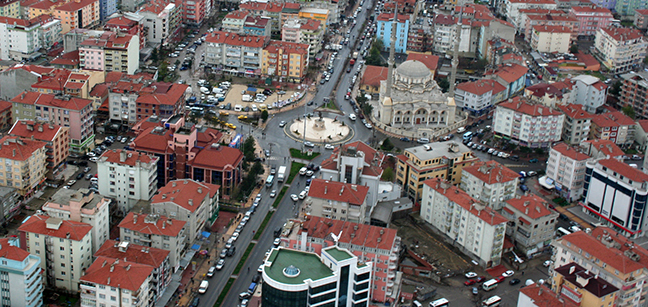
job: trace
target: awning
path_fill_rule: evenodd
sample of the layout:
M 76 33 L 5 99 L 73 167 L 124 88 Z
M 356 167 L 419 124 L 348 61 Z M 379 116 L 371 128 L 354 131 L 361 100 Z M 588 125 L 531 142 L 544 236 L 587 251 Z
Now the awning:
M 549 178 L 546 175 L 541 177 L 538 180 L 538 182 L 543 188 L 548 189 L 550 190 L 555 188 L 554 182 L 553 179 Z
M 198 244 L 193 244 L 191 248 L 193 250 L 200 250 L 200 245 Z
M 202 233 L 203 238 L 209 238 L 211 234 L 210 232 L 204 231 Z

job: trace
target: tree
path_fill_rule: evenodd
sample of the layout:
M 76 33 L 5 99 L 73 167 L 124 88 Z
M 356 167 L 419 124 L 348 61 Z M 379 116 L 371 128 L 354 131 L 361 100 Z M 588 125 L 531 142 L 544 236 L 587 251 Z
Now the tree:
M 361 96 L 357 96 L 356 98 L 356 102 L 359 104 L 367 103 L 366 102 L 368 99 L 363 95 Z
M 387 151 L 391 151 L 394 147 L 394 146 L 391 142 L 390 138 L 386 138 L 383 142 L 381 148 L 381 149 Z
M 385 50 L 385 47 L 383 41 L 376 38 L 373 44 L 372 49 L 374 48 L 378 50 L 379 51 Z
M 158 60 L 158 49 L 156 48 L 154 48 L 151 54 L 151 55 L 150 59 L 154 62 L 157 62 Z
M 267 120 L 269 115 L 267 110 L 263 110 L 261 113 L 261 118 L 263 122 L 267 122 L 265 121 Z
M 361 105 L 361 108 L 364 114 L 368 116 L 370 115 L 373 109 L 373 106 L 369 104 L 365 103 Z
M 390 182 L 394 180 L 394 170 L 390 167 L 386 167 L 388 168 L 385 168 L 381 177 L 381 180 Z
M 620 92 L 622 84 L 620 81 L 616 81 L 612 86 L 612 87 L 609 92 L 611 94 L 614 96 L 618 96 Z
M 246 161 L 253 161 L 255 158 L 255 145 L 254 138 L 252 137 L 248 137 L 243 144 L 243 152 Z
M 450 85 L 448 79 L 446 78 L 441 78 L 437 83 L 442 90 L 443 92 L 447 92 L 449 88 Z
M 572 46 L 571 44 L 569 51 L 573 54 L 578 53 L 579 49 L 577 44 L 573 44 Z
M 633 119 L 634 120 L 636 115 L 635 111 L 631 105 L 626 105 L 620 109 L 622 110 L 621 111 L 627 116 Z

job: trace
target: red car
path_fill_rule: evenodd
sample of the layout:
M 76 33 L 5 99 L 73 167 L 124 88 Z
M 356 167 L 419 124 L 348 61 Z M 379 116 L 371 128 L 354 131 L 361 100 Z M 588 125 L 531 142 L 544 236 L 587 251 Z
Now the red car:
M 505 280 L 506 277 L 502 276 L 497 277 L 495 280 L 498 282 L 496 283 L 500 283 Z
M 465 286 L 469 286 L 473 285 L 477 283 L 477 280 L 473 279 L 466 281 L 464 283 Z
M 484 276 L 480 276 L 475 279 L 477 283 L 481 283 L 487 280 L 486 279 Z

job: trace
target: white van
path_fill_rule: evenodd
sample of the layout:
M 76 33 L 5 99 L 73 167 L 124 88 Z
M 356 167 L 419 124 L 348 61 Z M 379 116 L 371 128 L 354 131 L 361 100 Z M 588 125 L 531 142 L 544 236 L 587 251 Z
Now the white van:
M 203 280 L 200 284 L 199 291 L 197 291 L 201 294 L 202 294 L 206 293 L 207 289 L 209 286 L 209 282 L 205 280 Z
M 349 114 L 349 119 L 355 121 L 356 119 L 356 115 L 354 114 Z
M 210 94 L 210 92 L 208 88 L 204 87 L 200 87 L 200 89 L 199 89 L 201 93 L 206 95 Z
M 457 133 L 461 133 L 465 131 L 466 130 L 465 127 L 461 127 L 457 129 Z
M 423 307 L 423 305 L 419 302 L 416 300 L 415 299 L 412 303 L 412 307 Z
M 242 97 L 242 101 L 247 102 L 251 102 L 253 101 L 253 97 L 250 95 L 243 95 Z
M 253 112 L 257 112 L 258 110 L 257 106 L 254 104 L 253 105 L 252 103 L 251 108 Z
M 243 110 L 243 107 L 240 105 L 235 105 L 234 110 L 235 111 L 239 112 Z

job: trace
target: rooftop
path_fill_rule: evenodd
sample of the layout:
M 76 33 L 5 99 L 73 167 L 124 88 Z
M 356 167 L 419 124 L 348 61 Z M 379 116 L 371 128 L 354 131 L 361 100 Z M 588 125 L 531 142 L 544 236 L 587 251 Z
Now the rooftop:
M 23 138 L 19 136 L 4 136 L 0 141 L 0 158 L 4 158 L 9 160 L 20 161 L 27 161 L 32 155 L 37 150 L 46 146 L 45 142 Z
M 217 148 L 210 144 L 198 152 L 195 157 L 190 163 L 195 167 L 213 169 L 219 170 L 236 168 L 243 159 L 243 153 L 238 149 L 225 146 L 217 146 Z
M 72 189 L 60 189 L 53 194 L 48 202 L 46 202 L 44 206 L 49 207 L 56 210 L 56 205 L 60 205 L 67 206 L 71 201 L 78 202 L 82 203 L 82 209 L 92 209 L 96 208 L 98 204 L 102 203 L 102 201 L 106 200 L 103 196 L 98 193 L 94 193 L 86 188 L 82 188 L 78 190 Z
M 590 156 L 577 150 L 577 149 L 573 148 L 565 143 L 561 142 L 553 146 L 551 149 L 556 151 L 558 152 L 563 156 L 565 156 L 573 160 L 578 161 L 583 161 L 588 159 L 591 158 Z
M 114 259 L 122 259 L 125 261 L 129 261 L 141 264 L 145 264 L 157 268 L 168 258 L 170 251 L 161 249 L 133 244 L 127 241 L 123 241 L 107 240 L 94 254 L 95 257 L 104 257 Z
M 438 67 L 439 57 L 439 56 L 428 54 L 413 52 L 409 52 L 406 61 L 415 60 L 413 61 L 418 61 L 424 64 L 429 70 L 436 71 Z
M 323 239 L 333 241 L 331 234 L 341 234 L 337 241 L 340 243 L 344 243 L 367 248 L 374 248 L 384 250 L 391 250 L 397 237 L 397 230 L 395 229 L 356 223 L 313 216 L 308 216 L 308 219 L 301 224 L 301 232 L 307 232 L 308 236 L 312 238 Z
M 556 215 L 557 217 L 558 213 L 557 212 L 549 208 L 548 203 L 537 195 L 531 193 L 531 194 L 517 198 L 517 197 L 510 199 L 506 201 L 507 205 L 515 209 L 523 214 L 527 217 L 531 219 L 538 219 L 547 216 Z
M 638 29 L 632 28 L 622 28 L 614 26 L 613 27 L 601 28 L 600 31 L 604 32 L 614 39 L 618 41 L 626 41 L 639 39 L 643 37 L 642 33 Z
M 156 163 L 159 158 L 152 155 L 149 155 L 141 152 L 124 150 L 120 149 L 112 149 L 114 150 L 109 150 L 103 153 L 100 158 L 101 162 L 109 163 L 113 163 L 123 165 L 127 165 L 133 167 L 141 163 L 147 164 L 152 163 Z
M 394 14 L 392 13 L 382 13 L 377 17 L 377 21 L 382 22 L 392 22 L 394 18 Z M 404 23 L 408 21 L 409 21 L 410 16 L 408 15 L 402 14 L 398 14 L 397 17 L 398 21 L 396 22 L 400 23 Z
M 435 142 L 424 145 L 407 148 L 404 150 L 417 158 L 422 161 L 443 157 L 451 159 L 462 157 L 465 153 L 472 152 L 468 147 L 459 142 L 449 141 L 442 142 Z M 426 146 L 431 149 L 429 150 L 426 149 Z
M 369 188 L 366 186 L 327 180 L 316 178 L 312 180 L 308 194 L 309 197 L 317 198 L 335 201 L 356 205 L 360 205 L 364 204 Z
M 564 299 L 560 298 L 545 285 L 540 285 L 536 283 L 520 288 L 520 292 L 530 298 L 534 306 L 551 307 L 574 307 L 581 306 Z
M 622 149 L 617 146 L 613 141 L 609 140 L 597 139 L 592 140 L 587 140 L 582 142 L 580 146 L 590 147 L 588 151 L 591 155 L 591 150 L 592 148 L 612 157 L 617 157 L 625 155 Z
M 290 285 L 294 285 L 303 284 L 305 280 L 309 279 L 314 281 L 333 276 L 333 272 L 328 267 L 322 263 L 321 259 L 317 254 L 281 248 L 274 248 L 269 256 L 264 269 L 266 275 L 275 281 Z M 284 269 L 292 265 L 299 270 L 299 274 L 295 277 L 289 277 L 284 274 Z
M 594 274 L 585 268 L 574 262 L 570 263 L 555 269 L 555 272 L 563 276 L 563 278 L 580 289 L 587 291 L 599 298 L 601 298 L 611 293 L 618 291 L 619 289 L 615 287 L 611 284 L 598 276 L 598 274 Z
M 536 31 L 541 32 L 562 33 L 571 33 L 573 32 L 571 28 L 570 27 L 555 25 L 537 25 L 532 28 Z
M 514 110 L 518 112 L 532 116 L 558 116 L 563 114 L 556 110 L 541 104 L 533 104 L 526 101 L 517 96 L 517 97 L 508 100 L 499 104 L 498 107 L 508 108 Z
M 213 198 L 218 192 L 220 186 L 212 184 L 195 181 L 191 179 L 180 179 L 176 180 L 172 180 L 163 187 L 158 190 L 158 194 L 154 195 L 151 200 L 151 204 L 164 203 L 169 202 L 177 205 L 191 212 L 195 212 L 206 198 Z
M 502 65 L 495 70 L 493 74 L 498 76 L 508 83 L 514 82 L 524 77 L 528 71 L 528 68 L 518 64 L 514 63 L 509 63 Z
M 148 277 L 150 276 L 154 269 L 152 266 L 123 260 L 109 258 L 100 256 L 96 258 L 90 267 L 85 270 L 85 274 L 79 278 L 81 282 L 91 283 L 99 285 L 103 285 L 129 290 L 134 292 L 139 290 L 144 282 L 147 282 Z
M 388 68 L 379 66 L 367 65 L 361 79 L 361 84 L 370 86 L 378 88 L 380 87 L 380 82 L 387 79 L 388 73 Z
M 173 237 L 179 236 L 186 223 L 185 221 L 178 220 L 165 217 L 166 216 L 154 215 L 138 214 L 131 212 L 118 224 L 120 228 L 128 229 L 135 232 L 152 235 L 157 235 Z
M 577 14 L 585 14 L 598 13 L 598 15 L 609 15 L 611 19 L 612 18 L 612 14 L 610 10 L 596 5 L 593 5 L 589 6 L 574 6 L 571 8 L 571 12 L 573 12 Z
M 569 104 L 565 105 L 558 105 L 557 107 L 568 117 L 574 119 L 590 119 L 594 117 L 594 114 L 592 114 L 584 110 L 584 106 L 579 104 Z
M 224 44 L 224 45 L 243 46 L 253 48 L 262 48 L 266 45 L 267 37 L 263 36 L 249 35 L 241 35 L 239 34 L 221 31 L 216 31 L 207 35 L 206 40 L 207 43 Z
M 494 89 L 494 84 L 497 81 L 490 79 L 479 79 L 481 80 L 459 83 L 456 87 L 456 89 L 460 90 L 476 95 L 480 96 Z
M 345 249 L 341 249 L 336 246 L 331 246 L 331 247 L 322 250 L 325 251 L 330 255 L 337 261 L 344 261 L 342 260 L 350 259 L 354 257 L 349 251 Z
M 40 105 L 57 108 L 79 111 L 91 104 L 92 100 L 80 98 L 72 96 L 59 96 L 52 94 L 45 94 L 38 92 L 24 92 L 10 100 L 14 103 L 18 103 L 34 105 Z
M 25 138 L 31 138 L 33 135 L 33 139 L 50 142 L 54 141 L 56 137 L 62 135 L 63 131 L 70 128 L 64 128 L 60 126 L 49 123 L 40 123 L 32 121 L 25 120 L 21 120 L 15 122 L 8 134 Z
M 76 241 L 80 241 L 89 233 L 93 226 L 85 223 L 63 220 L 45 215 L 36 214 L 27 218 L 18 229 L 19 231 L 23 232 L 32 233 L 64 239 L 68 239 Z
M 477 178 L 481 181 L 487 184 L 503 183 L 508 182 L 515 180 L 519 177 L 519 174 L 494 160 L 483 162 L 478 162 L 471 166 L 464 167 L 461 171 L 472 175 Z
M 619 111 L 606 113 L 600 114 L 596 114 L 591 121 L 599 127 L 607 127 L 630 126 L 634 126 L 636 123 L 631 118 Z
M 648 175 L 641 171 L 624 163 L 617 160 L 613 158 L 600 160 L 599 159 L 598 163 L 603 166 L 615 172 L 619 175 L 623 176 L 633 181 L 638 182 L 648 182 Z
M 0 259 L 4 259 L 18 261 L 22 262 L 24 260 L 29 257 L 30 253 L 13 244 L 19 244 L 17 238 L 0 238 Z

